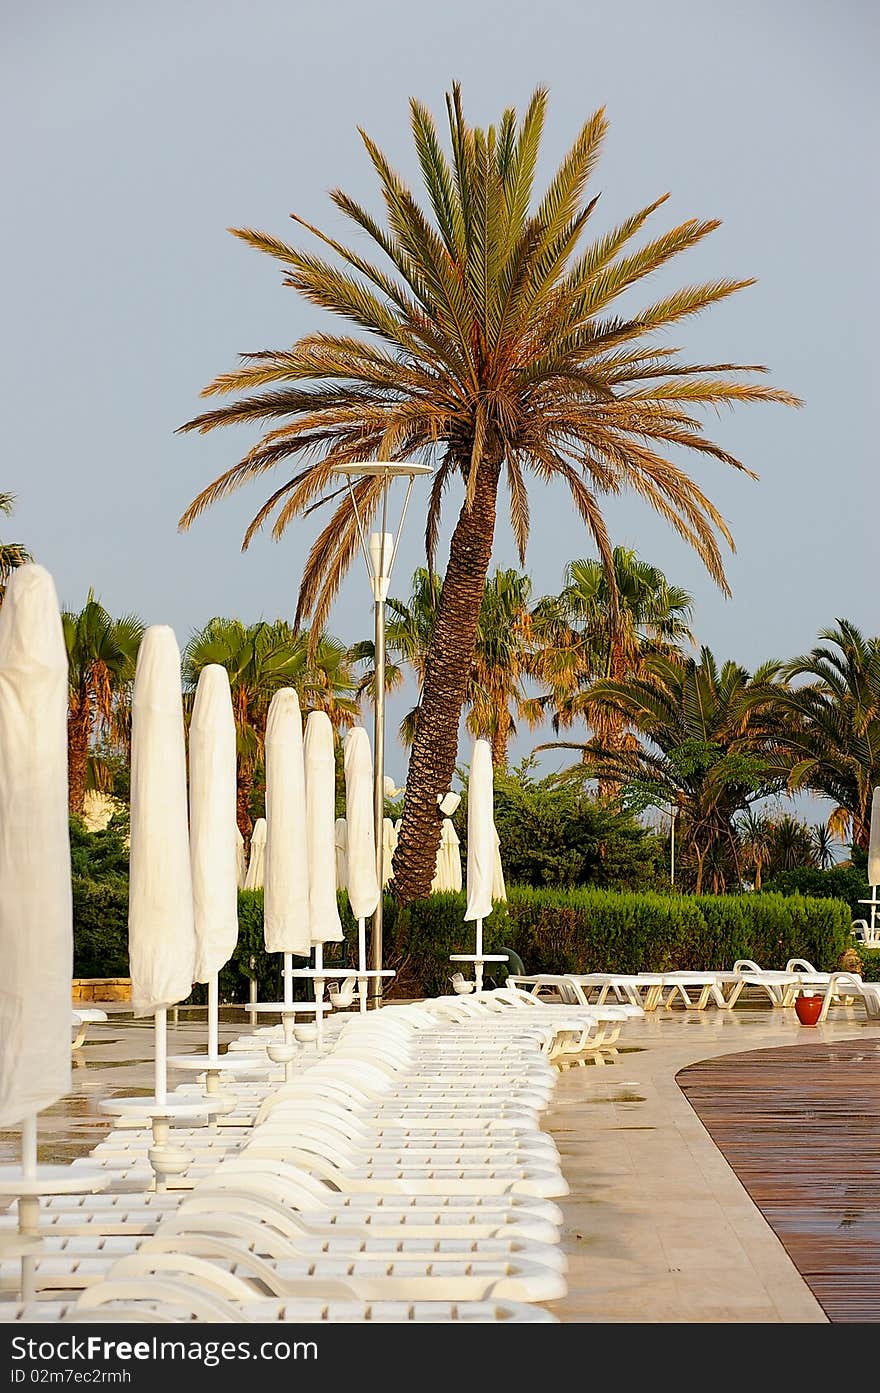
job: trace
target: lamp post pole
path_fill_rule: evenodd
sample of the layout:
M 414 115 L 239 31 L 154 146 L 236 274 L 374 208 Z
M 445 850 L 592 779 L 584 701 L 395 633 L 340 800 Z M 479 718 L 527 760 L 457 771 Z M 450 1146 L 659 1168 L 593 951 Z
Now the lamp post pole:
M 353 505 L 363 555 L 372 589 L 374 608 L 374 825 L 379 896 L 372 923 L 371 967 L 374 972 L 381 973 L 383 956 L 384 804 L 384 734 L 386 656 L 385 627 L 386 602 L 396 553 L 415 479 L 433 472 L 431 466 L 405 461 L 370 461 L 350 464 L 339 468 L 337 474 L 345 478 Z M 355 490 L 357 482 L 381 478 L 381 492 L 378 507 L 381 530 L 367 537 Z M 396 539 L 387 529 L 389 488 L 396 477 L 406 479 L 406 487 Z M 382 977 L 374 976 L 373 981 L 373 1005 L 379 1007 L 382 996 Z
M 371 966 L 374 971 L 381 972 L 383 961 L 384 803 L 385 675 L 386 671 L 385 606 L 389 578 L 384 576 L 388 534 L 371 536 L 370 553 L 374 563 L 374 617 L 375 621 L 374 644 L 374 824 L 379 895 L 373 918 L 371 949 Z M 373 981 L 374 1007 L 380 1004 L 382 993 L 382 978 L 377 976 Z

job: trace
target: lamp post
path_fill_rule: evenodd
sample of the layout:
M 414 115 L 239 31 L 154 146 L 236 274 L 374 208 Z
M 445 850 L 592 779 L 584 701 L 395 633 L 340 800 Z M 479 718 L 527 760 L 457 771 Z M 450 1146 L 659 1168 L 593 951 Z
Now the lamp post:
M 678 806 L 673 806 L 671 810 L 671 842 L 670 851 L 671 855 L 670 866 L 670 883 L 674 888 L 675 874 L 675 841 L 676 819 L 678 811 Z
M 385 610 L 392 572 L 414 482 L 417 477 L 434 473 L 431 466 L 407 461 L 371 461 L 342 466 L 335 472 L 346 480 L 354 509 L 367 575 L 371 586 L 374 609 L 374 826 L 379 896 L 372 927 L 371 964 L 374 972 L 381 972 L 383 955 L 383 903 L 384 857 L 383 834 L 384 808 L 384 733 L 386 656 L 385 643 Z M 376 510 L 380 519 L 380 530 L 367 536 L 355 493 L 355 483 L 364 477 L 380 480 L 381 496 Z M 396 537 L 387 530 L 389 495 L 392 484 L 396 478 L 406 479 L 406 485 Z M 376 975 L 373 979 L 374 1006 L 381 1004 L 382 978 Z

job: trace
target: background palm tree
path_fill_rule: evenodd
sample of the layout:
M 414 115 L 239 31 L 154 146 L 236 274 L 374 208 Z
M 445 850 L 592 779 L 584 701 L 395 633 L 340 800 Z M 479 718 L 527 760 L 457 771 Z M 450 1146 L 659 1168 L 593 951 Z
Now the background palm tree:
M 426 662 L 418 726 L 410 761 L 394 883 L 404 902 L 429 891 L 440 832 L 435 796 L 449 787 L 456 763 L 458 730 L 492 551 L 498 490 L 503 476 L 509 494 L 511 523 L 523 564 L 529 529 L 528 476 L 565 485 L 613 584 L 612 551 L 600 505 L 601 496 L 635 490 L 698 552 L 715 581 L 726 590 L 719 541 L 733 542 L 723 518 L 693 479 L 667 456 L 683 448 L 741 469 L 740 461 L 704 435 L 697 411 L 743 401 L 796 402 L 787 392 L 738 378 L 749 366 L 686 363 L 656 335 L 752 283 L 724 278 L 664 294 L 637 311 L 614 310 L 616 298 L 716 229 L 717 221 L 689 220 L 631 250 L 628 246 L 666 196 L 654 200 L 587 246 L 582 241 L 598 200 L 586 195 L 608 125 L 602 110 L 589 117 L 540 199 L 532 196 L 548 94 L 537 89 L 520 121 L 512 108 L 485 131 L 466 122 L 457 85 L 447 97 L 451 161 L 442 148 L 433 119 L 421 102 L 411 101 L 411 126 L 430 212 L 423 209 L 373 141 L 361 133 L 385 201 L 386 227 L 341 189 L 330 194 L 338 210 L 371 240 L 383 266 L 298 218 L 335 256 L 328 261 L 249 228 L 234 234 L 282 264 L 285 285 L 353 325 L 357 333 L 312 333 L 287 349 L 247 355 L 238 369 L 215 378 L 204 394 L 237 396 L 187 422 L 184 431 L 256 423 L 269 428 L 244 458 L 201 492 L 180 519 L 184 529 L 212 502 L 280 465 L 295 460 L 247 528 L 245 545 L 275 512 L 274 535 L 280 538 L 291 519 L 332 498 L 337 505 L 307 557 L 296 620 L 308 614 L 319 629 L 358 546 L 358 526 L 350 497 L 333 484 L 339 465 L 369 459 L 434 458 L 436 465 L 426 524 L 428 566 L 433 569 L 444 495 L 453 484 L 461 496 L 434 634 Z M 353 490 L 368 527 L 379 503 L 381 481 L 366 476 Z
M 831 800 L 835 807 L 827 822 L 831 832 L 842 839 L 851 837 L 853 844 L 865 852 L 868 847 L 872 790 L 880 781 L 880 638 L 866 638 L 851 622 L 838 618 L 836 627 L 821 631 L 819 638 L 827 641 L 779 667 L 780 682 L 774 684 L 771 721 L 776 769 L 786 778 L 791 792 L 807 788 Z M 799 676 L 813 679 L 798 687 L 788 685 Z
M 595 703 L 615 707 L 640 738 L 634 748 L 606 749 L 596 739 L 583 746 L 561 746 L 582 749 L 587 761 L 578 774 L 607 775 L 621 786 L 625 799 L 636 807 L 676 808 L 681 850 L 694 859 L 696 893 L 700 893 L 709 877 L 713 891 L 723 889 L 732 875 L 739 882 L 742 870 L 734 820 L 756 800 L 778 791 L 784 780 L 767 762 L 760 706 L 755 699 L 756 692 L 766 693 L 768 670 L 760 669 L 753 675 L 729 660 L 719 669 L 711 651 L 703 647 L 698 660 L 675 661 L 660 653 L 646 657 L 642 675 L 596 683 L 593 689 Z
M 13 570 L 19 566 L 32 560 L 31 555 L 22 544 L 0 542 L 0 602 L 5 591 L 5 584 Z M 14 510 L 15 494 L 0 492 L 0 515 L 9 517 Z
M 527 576 L 513 569 L 498 569 L 486 579 L 473 656 L 466 684 L 467 729 L 471 735 L 490 740 L 495 769 L 506 769 L 509 740 L 516 734 L 516 716 L 531 707 L 522 684 L 533 668 L 529 604 L 531 585 Z M 442 580 L 424 568 L 418 568 L 413 576 L 411 598 L 407 601 L 389 598 L 387 606 L 386 640 L 388 649 L 411 668 L 421 691 L 442 600 Z M 374 647 L 371 640 L 353 646 L 351 656 L 368 664 L 360 687 L 366 693 L 372 691 Z M 420 708 L 420 702 L 403 717 L 399 730 L 404 745 L 411 745 L 416 737 Z M 386 682 L 389 689 L 399 686 L 404 677 L 400 665 L 392 663 L 386 666 Z
M 262 760 L 266 723 L 272 695 L 283 686 L 296 688 L 304 714 L 313 709 L 325 710 L 337 729 L 350 725 L 358 715 L 356 679 L 346 646 L 324 634 L 311 646 L 308 633 L 296 635 L 286 621 L 260 622 L 248 625 L 238 620 L 217 617 L 191 636 L 183 655 L 183 676 L 191 699 L 203 667 L 214 662 L 224 667 L 229 677 L 237 734 L 238 759 L 237 780 L 237 821 L 247 844 L 252 829 L 251 800 L 257 773 Z
M 670 583 L 661 570 L 640 559 L 633 550 L 615 546 L 612 556 L 612 580 L 600 562 L 587 559 L 569 563 L 561 595 L 540 600 L 533 614 L 537 675 L 549 691 L 537 704 L 552 713 L 553 727 L 558 731 L 582 719 L 589 721 L 596 739 L 604 748 L 623 748 L 626 743 L 626 724 L 619 708 L 591 703 L 590 686 L 595 680 L 617 680 L 639 672 L 648 653 L 663 652 L 675 657 L 681 643 L 694 641 L 690 627 L 693 599 L 687 591 Z M 604 780 L 599 793 L 613 793 L 613 785 Z
M 84 608 L 80 612 L 63 611 L 62 622 L 69 667 L 68 756 L 69 805 L 71 813 L 82 816 L 86 789 L 104 786 L 106 773 L 99 748 L 127 748 L 130 729 L 130 702 L 138 650 L 144 629 L 141 620 L 132 614 L 114 620 L 90 590 Z
M 770 862 L 772 849 L 771 826 L 769 818 L 750 809 L 737 819 L 735 825 L 740 852 L 740 861 L 744 869 L 749 868 L 753 871 L 753 882 L 755 891 L 760 891 L 764 871 Z

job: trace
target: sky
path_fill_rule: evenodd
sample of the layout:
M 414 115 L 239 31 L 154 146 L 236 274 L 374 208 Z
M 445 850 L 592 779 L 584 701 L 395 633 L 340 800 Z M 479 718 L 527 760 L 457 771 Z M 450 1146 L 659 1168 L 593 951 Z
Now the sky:
M 698 640 L 748 666 L 806 651 L 839 615 L 878 633 L 875 575 L 878 502 L 875 436 L 878 194 L 878 8 L 867 0 L 632 0 L 615 6 L 582 0 L 374 0 L 304 4 L 297 0 L 151 0 L 150 5 L 36 0 L 28 6 L 4 6 L 0 23 L 0 116 L 6 134 L 0 243 L 4 285 L 0 360 L 3 454 L 0 489 L 17 494 L 15 519 L 0 523 L 5 540 L 22 540 L 53 574 L 64 605 L 79 608 L 91 586 L 110 610 L 173 625 L 181 642 L 213 614 L 289 618 L 316 519 L 292 525 L 281 544 L 263 536 L 242 556 L 241 534 L 269 487 L 259 484 L 219 504 L 184 536 L 176 521 L 195 492 L 237 460 L 256 437 L 251 430 L 179 437 L 174 429 L 199 410 L 199 390 L 243 351 L 289 346 L 303 333 L 333 323 L 282 287 L 277 266 L 227 234 L 229 225 L 251 225 L 306 244 L 288 217 L 293 211 L 332 232 L 344 231 L 326 192 L 338 185 L 379 211 L 375 183 L 356 129 L 363 125 L 407 178 L 417 179 L 406 105 L 416 95 L 441 118 L 445 89 L 460 79 L 469 118 L 486 124 L 545 84 L 551 93 L 541 173 L 549 175 L 593 109 L 606 106 L 611 129 L 595 179 L 597 233 L 669 190 L 655 232 L 692 216 L 723 219 L 722 228 L 649 284 L 647 296 L 717 275 L 756 276 L 759 283 L 675 333 L 693 360 L 766 363 L 771 381 L 805 398 L 804 410 L 752 405 L 711 423 L 715 438 L 761 476 L 757 484 L 710 460 L 689 465 L 726 518 L 738 545 L 726 568 L 733 596 L 725 600 L 682 541 L 635 499 L 614 500 L 606 511 L 614 541 L 633 548 L 694 594 Z M 528 567 L 536 594 L 559 590 L 565 561 L 593 553 L 564 493 L 535 493 Z M 345 583 L 330 620 L 333 632 L 351 641 L 369 634 L 372 615 L 361 568 Z M 403 595 L 422 551 L 425 484 L 415 493 L 391 591 Z M 516 564 L 502 508 L 493 561 Z M 386 767 L 402 782 L 406 759 L 392 737 Z M 525 732 L 513 745 L 517 758 L 540 737 Z M 391 703 L 392 724 L 404 711 L 400 697 Z

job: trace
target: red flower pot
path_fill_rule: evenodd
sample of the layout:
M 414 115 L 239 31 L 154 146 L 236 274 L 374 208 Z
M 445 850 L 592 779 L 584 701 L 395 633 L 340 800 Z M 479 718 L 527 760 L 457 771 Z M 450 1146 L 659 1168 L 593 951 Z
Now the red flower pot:
M 800 994 L 795 1000 L 795 1010 L 799 1021 L 802 1025 L 815 1026 L 819 1019 L 824 999 L 819 995 L 808 995 Z

